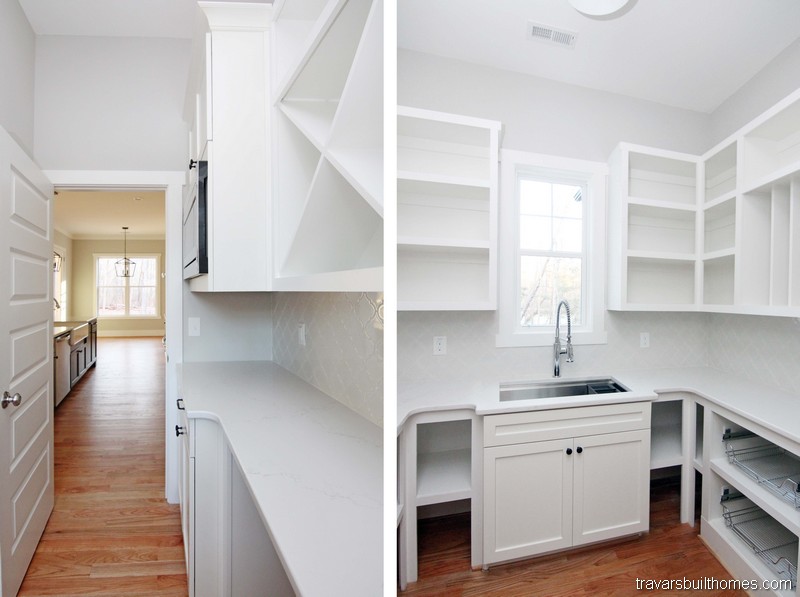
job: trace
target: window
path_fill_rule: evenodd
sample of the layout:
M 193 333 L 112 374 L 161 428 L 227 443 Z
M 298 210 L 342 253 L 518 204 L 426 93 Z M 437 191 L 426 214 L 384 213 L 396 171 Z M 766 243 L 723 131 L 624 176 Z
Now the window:
M 160 274 L 159 257 L 150 255 L 128 255 L 136 264 L 134 275 L 129 278 L 117 277 L 114 265 L 123 255 L 95 255 L 96 265 L 97 311 L 98 317 L 160 317 L 160 290 L 159 286 Z
M 500 328 L 497 340 L 498 346 L 535 346 L 553 344 L 556 308 L 562 299 L 570 305 L 574 344 L 605 343 L 603 315 L 604 310 L 605 250 L 604 233 L 606 164 L 504 150 L 501 158 L 499 274 L 499 296 Z

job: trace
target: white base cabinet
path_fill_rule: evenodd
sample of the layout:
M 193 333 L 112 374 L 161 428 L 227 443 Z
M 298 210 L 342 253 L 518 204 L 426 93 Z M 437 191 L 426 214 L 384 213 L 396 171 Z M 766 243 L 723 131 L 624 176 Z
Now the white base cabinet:
M 180 486 L 179 492 L 189 591 L 190 597 L 288 597 L 296 595 L 246 485 L 241 472 L 228 447 L 227 441 L 220 426 L 213 420 L 186 417 L 184 411 L 180 411 L 181 459 L 179 464 Z
M 638 403 L 487 416 L 484 423 L 484 566 L 646 531 L 649 527 L 650 403 Z

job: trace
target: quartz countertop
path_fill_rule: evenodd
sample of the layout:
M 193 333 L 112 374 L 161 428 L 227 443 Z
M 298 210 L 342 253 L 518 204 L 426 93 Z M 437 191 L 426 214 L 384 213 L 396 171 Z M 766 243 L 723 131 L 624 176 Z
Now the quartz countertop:
M 383 538 L 382 525 L 383 446 L 382 429 L 276 364 L 269 362 L 214 362 L 210 363 L 184 363 L 178 367 L 179 390 L 189 418 L 210 418 L 220 424 L 288 576 L 297 592 L 305 597 L 341 595 L 370 597 L 383 594 Z
M 695 394 L 795 441 L 800 441 L 800 419 L 786 415 L 800 408 L 800 396 L 745 379 L 730 373 L 707 367 L 691 368 L 649 369 L 590 376 L 595 377 L 612 377 L 632 391 L 626 393 L 499 402 L 499 380 L 479 381 L 462 380 L 401 383 L 398 388 L 398 432 L 411 415 L 423 412 L 463 409 L 474 409 L 477 415 L 481 415 L 648 400 L 656 400 L 659 393 L 683 391 Z M 563 376 L 562 380 L 589 378 Z

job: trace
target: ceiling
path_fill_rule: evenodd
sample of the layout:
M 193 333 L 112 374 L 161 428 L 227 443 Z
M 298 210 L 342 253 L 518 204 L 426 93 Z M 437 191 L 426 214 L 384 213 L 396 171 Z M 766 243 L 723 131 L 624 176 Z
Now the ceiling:
M 629 96 L 706 113 L 711 112 L 800 36 L 800 2 L 793 0 L 634 0 L 613 17 L 588 17 L 579 13 L 565 0 L 398 0 L 398 46 L 404 48 Z M 529 20 L 551 27 L 577 32 L 576 46 L 571 49 L 528 39 L 526 25 Z
M 129 226 L 128 239 L 165 239 L 165 196 L 163 191 L 97 191 L 59 190 L 54 202 L 54 227 L 73 239 L 102 238 L 123 240 L 122 226 Z

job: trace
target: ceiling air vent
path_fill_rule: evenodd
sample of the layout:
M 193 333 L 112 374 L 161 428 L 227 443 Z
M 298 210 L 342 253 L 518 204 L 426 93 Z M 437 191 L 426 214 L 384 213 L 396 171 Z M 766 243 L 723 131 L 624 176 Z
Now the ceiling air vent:
M 574 48 L 578 33 L 561 29 L 557 29 L 543 24 L 528 21 L 527 26 L 527 35 L 530 39 L 564 47 Z

